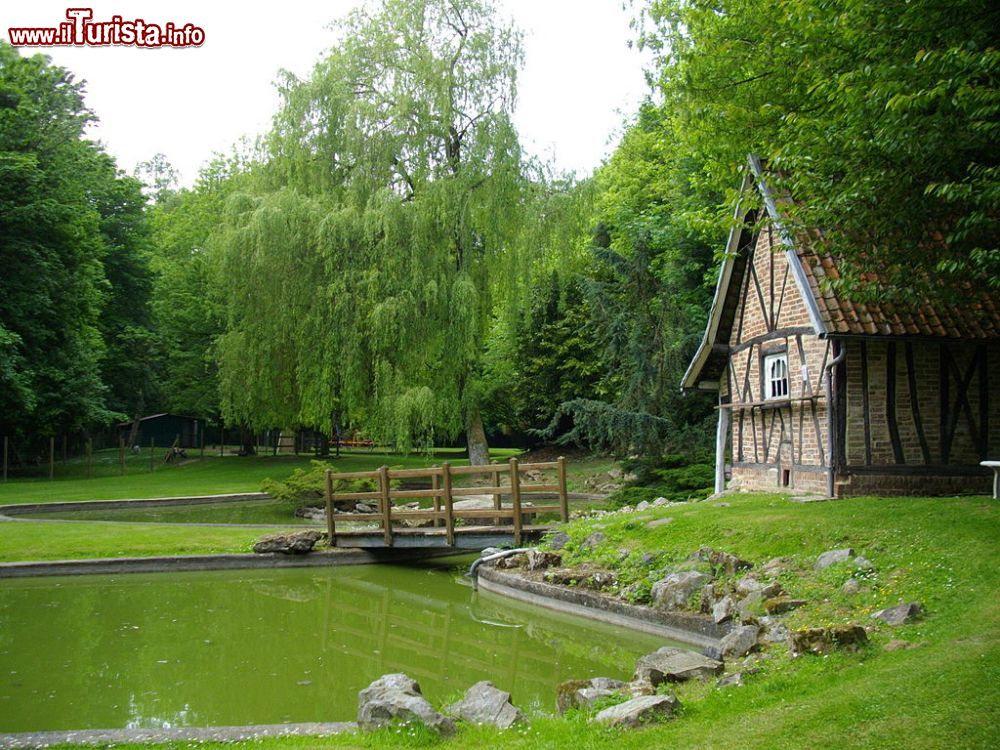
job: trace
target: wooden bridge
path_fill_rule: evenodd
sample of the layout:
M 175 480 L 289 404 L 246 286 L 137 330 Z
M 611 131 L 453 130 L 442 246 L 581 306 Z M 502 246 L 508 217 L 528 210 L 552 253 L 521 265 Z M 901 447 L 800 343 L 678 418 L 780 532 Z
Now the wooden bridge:
M 565 459 L 561 457 L 556 461 L 520 464 L 514 457 L 508 463 L 473 466 L 452 466 L 448 463 L 424 469 L 393 469 L 383 466 L 376 470 L 344 473 L 326 471 L 326 514 L 330 545 L 340 547 L 449 547 L 463 549 L 477 549 L 509 543 L 520 545 L 524 539 L 537 537 L 549 530 L 550 526 L 535 524 L 538 516 L 557 513 L 562 522 L 568 520 L 568 502 Z M 345 501 L 363 501 L 377 506 L 376 512 L 336 513 L 336 503 Z M 492 508 L 454 508 L 454 502 L 470 496 L 492 496 Z M 556 474 L 554 484 L 523 482 L 521 474 L 532 471 L 539 478 L 544 471 Z M 375 491 L 337 491 L 345 483 L 366 480 L 374 484 Z M 404 489 L 398 487 L 399 480 L 416 480 L 429 479 L 430 489 Z M 396 501 L 428 500 L 432 500 L 432 507 L 399 507 Z M 456 486 L 477 475 L 486 477 L 487 486 Z M 559 499 L 556 504 L 534 504 L 524 498 L 547 499 L 554 495 Z

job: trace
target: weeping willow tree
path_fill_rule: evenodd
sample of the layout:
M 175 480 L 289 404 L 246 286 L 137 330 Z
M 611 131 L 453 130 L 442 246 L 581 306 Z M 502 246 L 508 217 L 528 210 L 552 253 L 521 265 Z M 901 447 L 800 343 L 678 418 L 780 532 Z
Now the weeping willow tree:
M 519 276 L 518 226 L 523 209 L 521 148 L 511 120 L 522 53 L 520 33 L 500 21 L 490 4 L 476 0 L 385 0 L 375 7 L 356 11 L 339 24 L 341 41 L 304 81 L 286 73 L 279 87 L 284 101 L 268 140 L 268 153 L 255 195 L 234 195 L 228 206 L 222 246 L 223 285 L 229 311 L 227 330 L 218 343 L 224 408 L 229 419 L 250 424 L 325 425 L 331 417 L 357 420 L 376 436 L 407 449 L 465 430 L 472 462 L 486 463 L 488 448 L 480 414 L 482 353 L 492 310 Z

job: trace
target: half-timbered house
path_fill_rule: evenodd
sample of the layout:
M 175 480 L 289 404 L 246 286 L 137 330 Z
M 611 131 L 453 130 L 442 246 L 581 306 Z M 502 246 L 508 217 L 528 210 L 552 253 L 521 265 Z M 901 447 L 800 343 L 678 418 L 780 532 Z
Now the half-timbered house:
M 882 306 L 851 301 L 823 281 L 841 275 L 836 260 L 796 241 L 786 229 L 759 162 L 752 157 L 744 191 L 759 190 L 764 217 L 753 210 L 737 209 L 737 227 L 730 235 L 704 337 L 683 379 L 682 388 L 718 391 L 716 491 L 729 487 L 845 496 L 864 494 L 939 494 L 989 490 L 990 477 L 979 461 L 1000 457 L 1000 300 L 978 297 L 964 305 L 927 300 L 907 306 Z

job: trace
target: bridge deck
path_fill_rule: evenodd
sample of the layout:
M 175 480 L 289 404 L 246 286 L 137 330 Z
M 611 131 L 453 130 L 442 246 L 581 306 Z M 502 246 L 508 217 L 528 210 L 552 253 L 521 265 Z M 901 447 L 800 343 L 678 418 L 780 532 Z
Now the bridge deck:
M 393 529 L 391 546 L 398 548 L 427 547 L 431 548 L 444 547 L 475 550 L 512 543 L 514 536 L 513 527 L 496 525 L 459 527 L 453 530 L 454 544 L 449 544 L 446 528 L 437 528 Z M 335 547 L 345 547 L 386 548 L 384 532 L 380 527 L 368 529 L 338 530 L 335 539 Z M 521 530 L 522 539 L 538 539 L 553 527 L 546 525 L 523 526 Z

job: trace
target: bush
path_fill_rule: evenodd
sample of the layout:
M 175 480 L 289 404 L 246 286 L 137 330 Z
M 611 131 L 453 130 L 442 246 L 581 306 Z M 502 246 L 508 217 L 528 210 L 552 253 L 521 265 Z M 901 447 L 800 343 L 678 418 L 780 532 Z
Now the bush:
M 300 507 L 319 504 L 325 498 L 325 471 L 333 468 L 330 464 L 320 461 L 310 461 L 310 469 L 297 469 L 284 481 L 265 479 L 262 483 L 262 490 L 278 500 Z M 357 480 L 353 481 L 340 481 L 335 484 L 334 491 L 368 492 L 376 489 L 375 482 L 371 480 Z
M 675 454 L 662 457 L 631 459 L 623 463 L 624 468 L 636 476 L 627 485 L 611 495 L 607 501 L 614 507 L 636 504 L 643 501 L 651 502 L 660 497 L 673 501 L 682 501 L 705 498 L 713 492 L 715 472 L 714 464 L 706 454 L 691 456 Z

